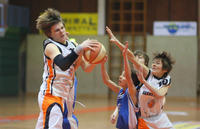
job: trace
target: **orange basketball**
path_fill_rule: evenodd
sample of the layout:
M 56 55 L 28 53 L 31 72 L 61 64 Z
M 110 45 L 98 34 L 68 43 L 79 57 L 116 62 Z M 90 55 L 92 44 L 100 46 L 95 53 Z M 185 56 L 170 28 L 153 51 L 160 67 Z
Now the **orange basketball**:
M 98 43 L 98 45 L 94 47 L 93 46 L 94 51 L 90 50 L 84 51 L 83 55 L 86 61 L 87 61 L 92 64 L 96 64 L 101 63 L 104 58 L 106 54 L 106 50 L 104 46 L 102 45 L 104 44 Z

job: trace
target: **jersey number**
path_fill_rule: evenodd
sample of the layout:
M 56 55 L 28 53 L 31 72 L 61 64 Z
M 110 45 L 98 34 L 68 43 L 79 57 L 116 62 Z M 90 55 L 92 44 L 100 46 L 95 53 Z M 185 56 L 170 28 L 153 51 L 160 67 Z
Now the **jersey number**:
M 160 83 L 159 81 L 159 87 L 161 87 L 163 85 L 167 85 L 168 84 L 168 80 L 167 79 L 163 79 Z

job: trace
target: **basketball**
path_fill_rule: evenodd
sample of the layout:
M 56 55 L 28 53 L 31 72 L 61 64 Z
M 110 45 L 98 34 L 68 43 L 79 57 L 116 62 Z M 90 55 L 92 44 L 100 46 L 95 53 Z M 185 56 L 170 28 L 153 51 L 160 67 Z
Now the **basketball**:
M 99 43 L 98 44 L 98 45 L 94 47 L 93 46 L 94 51 L 90 50 L 84 51 L 83 55 L 86 61 L 87 61 L 92 64 L 97 64 L 101 63 L 104 58 L 106 54 L 106 50 L 103 44 Z

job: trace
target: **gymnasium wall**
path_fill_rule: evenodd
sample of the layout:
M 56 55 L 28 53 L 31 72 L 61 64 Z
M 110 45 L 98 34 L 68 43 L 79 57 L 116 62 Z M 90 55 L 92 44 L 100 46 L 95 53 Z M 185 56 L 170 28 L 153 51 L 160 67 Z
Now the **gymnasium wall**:
M 197 92 L 196 94 L 197 76 L 197 37 L 182 37 L 184 36 L 176 37 L 171 37 L 147 36 L 147 52 L 152 60 L 152 53 L 156 51 L 162 51 L 164 50 L 171 53 L 172 56 L 176 61 L 175 65 L 170 74 L 172 78 L 172 85 L 168 92 L 168 96 L 177 97 L 196 98 Z M 28 35 L 27 42 L 27 62 L 26 85 L 27 93 L 37 93 L 41 84 L 42 80 L 43 60 L 42 51 L 42 42 L 45 37 L 38 35 Z M 87 95 L 108 96 L 108 90 L 102 81 L 100 70 L 100 64 L 90 73 L 85 73 L 79 68 L 77 72 L 78 82 L 78 95 Z M 93 38 L 97 39 L 102 42 L 105 46 L 108 51 L 108 40 L 107 36 L 71 36 L 76 39 L 78 43 L 88 38 Z

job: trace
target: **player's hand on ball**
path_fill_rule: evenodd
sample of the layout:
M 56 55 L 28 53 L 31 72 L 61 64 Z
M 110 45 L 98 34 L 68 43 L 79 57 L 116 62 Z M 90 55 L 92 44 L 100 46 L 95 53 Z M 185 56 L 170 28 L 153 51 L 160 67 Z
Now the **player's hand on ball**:
M 98 64 L 102 62 L 102 61 L 106 55 L 106 50 L 104 46 L 104 45 L 97 41 L 94 41 L 94 44 L 91 44 L 91 47 L 93 47 L 89 50 L 84 50 L 83 55 L 83 56 L 85 59 L 87 61 L 91 64 Z
M 94 47 L 98 46 L 98 41 L 96 40 L 92 40 L 88 39 L 84 41 L 80 44 L 84 51 L 90 50 L 94 51 Z

